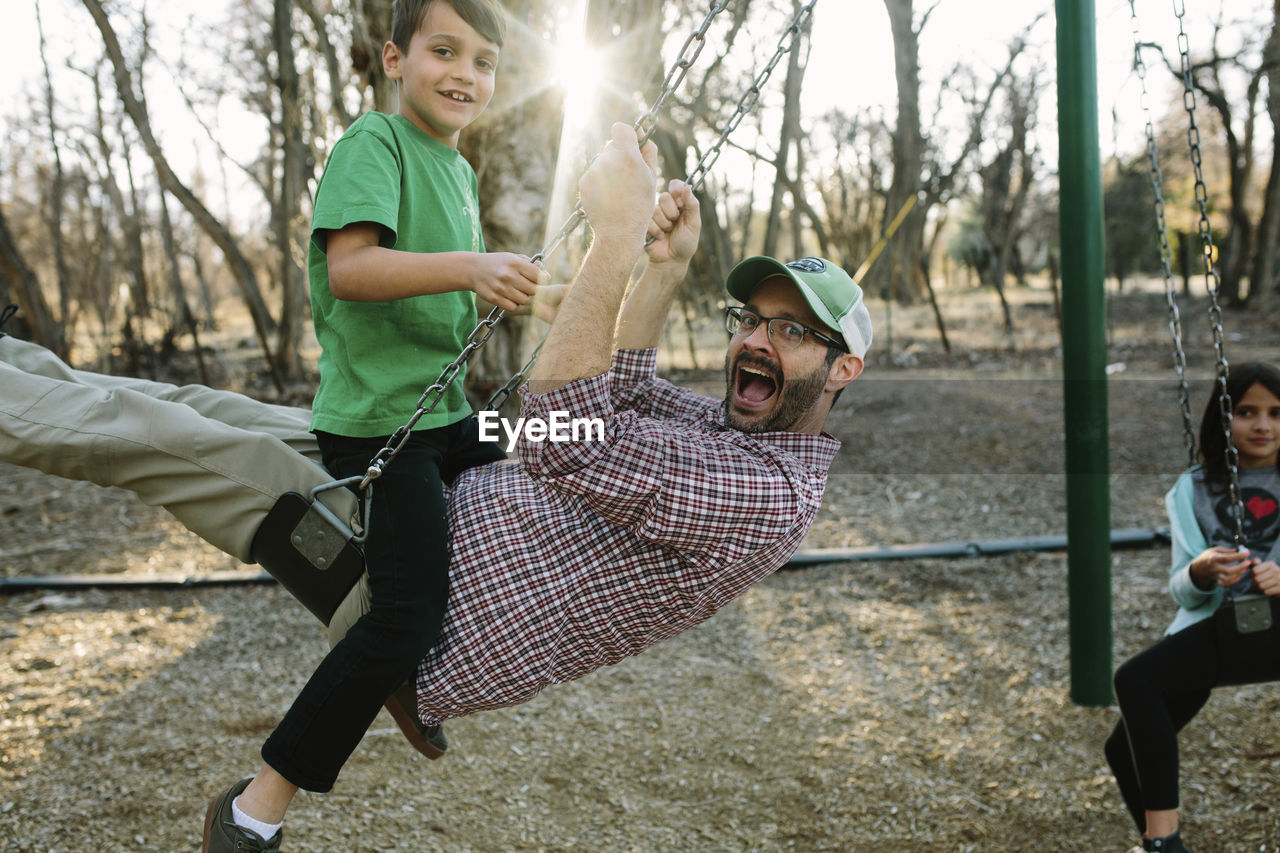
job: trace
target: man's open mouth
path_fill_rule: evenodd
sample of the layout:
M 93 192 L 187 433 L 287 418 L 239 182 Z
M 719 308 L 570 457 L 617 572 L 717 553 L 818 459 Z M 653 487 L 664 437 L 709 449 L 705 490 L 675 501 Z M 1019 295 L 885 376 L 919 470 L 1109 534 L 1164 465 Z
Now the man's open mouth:
M 746 364 L 739 362 L 735 370 L 734 383 L 735 401 L 741 408 L 757 408 L 765 406 L 780 390 L 780 376 L 769 367 L 755 364 Z

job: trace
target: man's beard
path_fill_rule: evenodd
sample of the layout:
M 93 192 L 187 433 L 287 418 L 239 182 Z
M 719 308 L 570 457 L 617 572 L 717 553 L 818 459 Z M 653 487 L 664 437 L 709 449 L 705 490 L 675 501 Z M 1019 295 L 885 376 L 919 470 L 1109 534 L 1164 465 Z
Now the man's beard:
M 730 427 L 749 434 L 783 431 L 791 427 L 813 408 L 824 391 L 828 372 L 825 366 L 806 374 L 789 378 L 783 378 L 781 367 L 767 359 L 740 354 L 732 366 L 729 362 L 730 355 L 726 354 L 726 391 L 724 406 L 726 424 Z M 747 418 L 733 411 L 731 404 L 737 368 L 744 363 L 767 370 L 774 375 L 779 386 L 774 412 L 762 418 L 756 417 Z

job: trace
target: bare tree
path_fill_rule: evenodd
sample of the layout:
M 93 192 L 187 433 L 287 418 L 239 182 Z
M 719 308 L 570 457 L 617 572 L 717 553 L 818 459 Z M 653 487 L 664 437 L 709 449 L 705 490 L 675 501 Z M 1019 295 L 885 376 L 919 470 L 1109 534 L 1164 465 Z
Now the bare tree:
M 306 253 L 308 229 L 301 212 L 302 198 L 311 175 L 310 152 L 303 137 L 302 98 L 293 47 L 292 0 L 274 0 L 272 38 L 276 60 L 276 85 L 278 92 L 278 132 L 280 140 L 280 183 L 273 205 L 279 264 L 282 309 L 275 361 L 285 376 L 296 377 L 303 372 L 299 347 L 307 300 Z
M 397 97 L 395 84 L 382 73 L 382 46 L 391 38 L 392 0 L 348 0 L 352 34 L 350 53 L 353 72 L 360 78 L 361 88 L 372 92 L 372 109 L 384 112 L 394 111 Z M 518 8 L 511 8 L 511 14 L 518 15 Z
M 147 283 L 143 255 L 141 212 L 136 205 L 136 191 L 131 189 L 132 206 L 125 201 L 124 193 L 116 179 L 112 166 L 116 159 L 114 150 L 108 136 L 109 117 L 104 104 L 105 95 L 101 81 L 101 60 L 90 69 L 76 69 L 90 81 L 93 90 L 94 118 L 88 134 L 93 144 L 86 143 L 84 161 L 95 166 L 95 180 L 102 196 L 98 203 L 99 221 L 96 227 L 101 236 L 99 246 L 103 262 L 99 276 L 89 289 L 88 298 L 104 331 L 109 328 L 116 294 L 111 282 L 112 266 L 121 262 L 129 279 L 134 306 L 139 301 L 146 302 Z M 115 133 L 121 144 L 120 160 L 128 164 L 131 152 L 128 135 L 124 131 L 122 115 L 109 118 L 115 125 Z M 109 223 L 109 215 L 116 222 L 121 232 L 119 239 Z M 133 186 L 132 169 L 127 167 L 127 178 Z
M 1268 38 L 1263 50 L 1262 65 L 1267 86 L 1266 109 L 1272 126 L 1271 163 L 1263 196 L 1263 209 L 1257 225 L 1257 242 L 1250 274 L 1250 292 L 1258 294 L 1265 305 L 1269 305 L 1273 294 L 1280 290 L 1280 276 L 1277 271 L 1280 252 L 1280 157 L 1280 0 L 1274 0 L 1272 10 L 1272 24 Z
M 774 160 L 775 179 L 765 233 L 763 254 L 776 257 L 784 200 L 789 193 L 793 200 L 804 198 L 804 193 L 793 191 L 795 184 L 788 176 L 803 174 L 799 168 L 802 164 L 801 141 L 803 134 L 800 124 L 800 97 L 807 62 L 808 26 L 788 53 L 788 62 L 784 88 L 783 114 L 778 147 Z M 793 145 L 796 151 L 797 167 L 794 173 L 788 171 Z M 801 0 L 791 0 L 793 18 L 801 10 Z M 799 251 L 798 239 L 794 250 Z
M 160 200 L 160 216 L 161 230 L 168 267 L 168 279 L 170 295 L 174 303 L 175 318 L 163 337 L 162 350 L 169 350 L 175 347 L 174 341 L 182 329 L 192 337 L 193 351 L 201 384 L 210 385 L 209 372 L 204 359 L 200 343 L 198 325 L 190 308 L 181 275 L 177 245 L 166 199 L 162 193 Z
M 0 304 L 0 309 L 13 302 L 18 305 L 27 331 L 34 341 L 65 357 L 67 353 L 67 343 L 62 326 L 53 317 L 36 276 L 19 249 L 3 212 L 0 207 Z
M 296 5 L 307 17 L 311 23 L 316 36 L 309 46 L 320 55 L 326 69 L 331 100 L 330 111 L 340 126 L 345 128 L 353 122 L 355 117 L 348 109 L 344 97 L 347 87 L 342 65 L 339 60 L 334 40 L 330 34 L 329 17 L 327 13 L 331 4 L 325 2 L 325 8 L 320 7 L 317 0 L 301 0 Z
M 132 121 L 155 168 L 162 187 L 183 205 L 199 225 L 220 248 L 232 270 L 248 309 L 268 366 L 277 390 L 283 390 L 283 384 L 272 355 L 270 339 L 275 330 L 275 324 L 262 297 L 256 272 L 239 247 L 235 238 L 228 230 L 178 177 L 169 164 L 152 130 L 145 100 L 140 89 L 136 89 L 132 71 L 127 64 L 117 36 L 100 0 L 81 0 L 90 13 L 102 37 L 108 58 L 113 68 L 117 92 L 123 106 Z
M 921 124 L 920 93 L 919 36 L 936 4 L 924 11 L 917 24 L 913 8 L 913 0 L 885 0 L 893 40 L 897 89 L 897 112 L 892 141 L 893 172 L 884 203 L 884 222 L 890 221 L 904 205 L 923 188 L 925 145 Z M 911 298 L 919 292 L 917 274 L 924 238 L 925 210 L 919 205 L 903 224 L 897 238 L 890 244 L 885 264 L 880 267 L 878 276 L 888 297 L 892 299 L 895 291 Z
M 994 287 L 1000 299 L 1005 329 L 1011 349 L 1013 345 L 1013 316 L 1005 291 L 1005 281 L 1011 267 L 1021 229 L 1021 221 L 1035 176 L 1035 153 L 1031 146 L 1030 130 L 1034 127 L 1038 82 L 1034 71 L 1022 80 L 1011 74 L 1005 83 L 1006 102 L 1005 125 L 1009 131 L 1008 137 L 999 141 L 993 156 L 978 169 L 981 185 L 980 206 L 983 236 L 987 249 L 985 263 L 980 272 L 983 283 Z
M 855 114 L 836 110 L 823 117 L 820 123 L 832 151 L 815 183 L 824 211 L 824 221 L 829 245 L 824 254 L 830 253 L 849 271 L 855 270 L 869 255 L 880 232 L 888 177 L 881 166 L 888 158 L 892 135 L 883 120 L 869 111 Z
M 63 324 L 69 324 L 71 315 L 70 278 L 65 252 L 63 229 L 63 214 L 65 178 L 57 125 L 53 81 L 48 62 L 48 54 L 40 3 L 36 2 L 34 7 L 39 37 L 39 49 L 45 84 L 45 104 L 50 146 L 54 162 L 54 174 L 49 196 L 49 216 L 48 225 L 53 242 L 59 301 L 59 311 Z
M 873 272 L 891 298 L 896 296 L 911 301 L 926 293 L 931 284 L 924 279 L 920 259 L 925 246 L 925 231 L 931 209 L 951 199 L 964 174 L 964 166 L 984 138 L 991 109 L 1004 82 L 1027 45 L 1026 35 L 1044 15 L 1037 16 L 1010 44 L 1008 62 L 985 87 L 978 83 L 975 75 L 958 68 L 946 79 L 939 95 L 939 109 L 944 99 L 960 97 L 968 109 L 966 136 L 953 153 L 945 149 L 936 135 L 927 140 L 923 132 L 920 99 L 919 37 L 937 3 L 929 7 L 916 20 L 912 0 L 886 0 L 894 45 L 898 103 L 892 150 L 893 174 L 885 200 L 885 222 L 890 220 L 917 194 L 920 200 L 909 213 L 887 251 L 887 262 Z M 962 94 L 951 87 L 972 79 L 972 92 Z
M 1229 304 L 1242 304 L 1257 288 L 1244 292 L 1242 284 L 1253 257 L 1256 227 L 1251 215 L 1249 199 L 1253 192 L 1255 166 L 1255 137 L 1261 86 L 1273 73 L 1280 58 L 1275 52 L 1273 35 L 1254 65 L 1249 62 L 1255 53 L 1250 48 L 1225 54 L 1219 49 L 1219 40 L 1225 27 L 1220 18 L 1215 24 L 1207 58 L 1190 64 L 1193 87 L 1204 99 L 1218 117 L 1226 146 L 1229 204 L 1225 238 L 1220 240 L 1217 268 L 1221 300 Z M 1243 100 L 1232 101 L 1224 72 L 1233 68 L 1243 75 L 1246 84 Z M 1268 283 L 1267 271 L 1255 263 L 1252 267 L 1259 276 L 1259 287 L 1264 289 Z M 1280 222 L 1280 213 L 1273 208 L 1263 213 L 1262 221 Z M 1166 65 L 1180 83 L 1183 79 L 1181 69 L 1166 57 Z M 1272 171 L 1280 167 L 1280 162 L 1272 161 Z M 1264 198 L 1264 205 L 1272 199 L 1269 192 Z

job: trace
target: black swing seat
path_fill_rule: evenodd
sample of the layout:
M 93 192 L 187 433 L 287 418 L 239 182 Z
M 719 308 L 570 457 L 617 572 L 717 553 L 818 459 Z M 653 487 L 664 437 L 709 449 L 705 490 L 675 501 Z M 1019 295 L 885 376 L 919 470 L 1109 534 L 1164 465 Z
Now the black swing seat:
M 279 498 L 257 531 L 251 546 L 251 557 L 324 624 L 328 625 L 335 611 L 365 570 L 363 551 L 318 500 L 312 502 L 299 493 L 287 492 Z

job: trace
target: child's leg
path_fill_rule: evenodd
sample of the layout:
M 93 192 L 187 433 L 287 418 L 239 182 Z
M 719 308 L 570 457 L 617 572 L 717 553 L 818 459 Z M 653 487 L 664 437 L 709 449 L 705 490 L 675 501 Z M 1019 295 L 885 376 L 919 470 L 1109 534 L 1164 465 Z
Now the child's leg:
M 1121 665 L 1115 676 L 1116 696 L 1122 713 L 1125 738 L 1131 754 L 1132 774 L 1137 780 L 1141 800 L 1135 803 L 1131 784 L 1125 798 L 1139 828 L 1145 832 L 1146 811 L 1175 810 L 1178 806 L 1178 753 L 1177 734 L 1203 707 L 1218 679 L 1216 632 L 1210 619 L 1165 638 Z M 1117 760 L 1122 742 L 1109 742 L 1108 759 Z
M 1142 790 L 1125 724 L 1123 719 L 1118 722 L 1105 743 L 1104 750 L 1108 764 L 1116 780 L 1126 806 L 1140 835 L 1145 831 L 1145 809 L 1142 798 Z
M 1201 710 L 1213 687 L 1280 680 L 1280 621 L 1267 631 L 1242 635 L 1231 630 L 1221 631 L 1214 617 L 1195 624 L 1169 637 L 1122 665 L 1116 676 L 1116 691 L 1124 719 L 1107 743 L 1107 756 L 1137 827 L 1148 837 L 1167 836 L 1178 829 L 1178 774 L 1176 734 Z
M 365 548 L 372 607 L 325 657 L 262 750 L 264 760 L 289 781 L 311 791 L 327 791 L 388 696 L 412 673 L 423 656 L 437 639 L 445 611 L 448 585 L 448 543 L 443 490 L 439 476 L 441 453 L 432 430 L 414 434 L 374 484 L 369 538 Z M 372 456 L 385 444 L 385 439 L 350 439 L 320 434 L 321 445 L 332 473 L 341 477 L 363 474 Z

